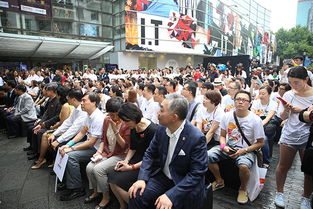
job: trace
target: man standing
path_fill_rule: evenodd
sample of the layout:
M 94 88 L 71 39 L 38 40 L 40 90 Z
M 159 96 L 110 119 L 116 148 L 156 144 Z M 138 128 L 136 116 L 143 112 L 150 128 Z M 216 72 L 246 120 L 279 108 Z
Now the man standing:
M 68 201 L 85 195 L 85 191 L 83 187 L 82 182 L 80 170 L 80 163 L 85 162 L 89 162 L 94 153 L 98 150 L 102 134 L 102 129 L 104 118 L 103 114 L 97 107 L 100 101 L 100 97 L 96 93 L 92 92 L 87 92 L 82 99 L 82 103 L 81 106 L 82 110 L 87 112 L 88 116 L 84 122 L 81 131 L 70 141 L 65 145 L 60 148 L 60 153 L 64 155 L 66 152 L 69 156 L 68 161 L 66 167 L 65 173 L 65 177 L 66 187 L 70 190 L 68 194 L 62 195 L 60 198 L 61 201 Z M 86 141 L 80 142 L 86 135 L 87 137 Z
M 200 207 L 205 196 L 205 173 L 207 170 L 206 140 L 204 135 L 186 119 L 188 111 L 188 101 L 183 97 L 177 94 L 169 94 L 162 103 L 160 111 L 158 115 L 159 121 L 161 125 L 158 129 L 148 148 L 145 153 L 139 172 L 138 181 L 133 184 L 129 191 L 130 200 L 128 209 L 137 209 L 146 208 L 152 203 L 159 208 L 164 208 L 168 209 L 173 208 L 177 209 L 186 208 L 191 208 L 195 209 Z

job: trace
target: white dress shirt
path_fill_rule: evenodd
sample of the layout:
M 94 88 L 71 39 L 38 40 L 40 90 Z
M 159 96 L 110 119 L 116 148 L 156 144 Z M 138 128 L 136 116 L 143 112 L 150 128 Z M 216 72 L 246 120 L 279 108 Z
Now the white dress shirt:
M 154 103 L 153 96 L 150 100 L 144 99 L 142 103 L 140 108 L 143 114 L 143 117 L 150 120 L 154 123 L 158 124 L 159 123 L 158 118 L 158 113 L 160 109 L 160 107 L 159 103 L 155 102 Z
M 76 134 L 80 131 L 83 126 L 84 121 L 87 120 L 88 115 L 87 112 L 83 111 L 82 110 L 80 105 L 72 111 L 72 113 L 62 124 L 56 131 L 54 131 L 53 135 L 57 136 L 58 135 L 63 134 L 56 140 L 60 143 L 67 141 L 71 139 L 76 136 Z
M 186 120 L 184 120 L 180 127 L 173 133 L 172 134 L 168 128 L 166 128 L 166 133 L 169 137 L 169 142 L 167 158 L 165 164 L 164 168 L 163 169 L 163 173 L 170 179 L 172 179 L 169 168 L 169 165 L 172 159 L 172 157 L 174 153 L 175 148 L 181 133 L 183 131 Z

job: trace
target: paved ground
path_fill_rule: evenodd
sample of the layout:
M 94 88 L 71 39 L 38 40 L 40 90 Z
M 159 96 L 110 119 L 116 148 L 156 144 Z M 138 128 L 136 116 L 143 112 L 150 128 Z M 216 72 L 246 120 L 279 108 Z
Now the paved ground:
M 95 204 L 87 205 L 83 204 L 83 197 L 69 202 L 62 202 L 58 200 L 59 194 L 54 194 L 54 187 L 55 177 L 50 175 L 50 170 L 46 167 L 35 171 L 30 169 L 33 162 L 27 160 L 26 153 L 21 150 L 26 146 L 25 138 L 7 139 L 4 135 L 0 135 L 0 209 L 7 209 L 15 208 L 24 209 L 61 209 L 70 208 L 81 209 L 79 208 L 91 209 L 95 207 Z M 274 153 L 272 165 L 268 172 L 265 187 L 257 199 L 253 203 L 249 203 L 243 206 L 236 203 L 237 192 L 233 190 L 225 188 L 214 193 L 214 209 L 225 209 L 244 208 L 248 209 L 255 208 L 276 208 L 273 202 L 275 191 L 275 179 L 274 172 L 278 158 L 277 144 L 274 148 Z M 300 171 L 300 163 L 298 157 L 289 173 L 285 188 L 285 192 L 288 199 L 287 208 L 294 209 L 300 208 L 299 207 L 303 184 L 303 175 Z M 118 202 L 114 200 L 108 209 L 118 209 Z

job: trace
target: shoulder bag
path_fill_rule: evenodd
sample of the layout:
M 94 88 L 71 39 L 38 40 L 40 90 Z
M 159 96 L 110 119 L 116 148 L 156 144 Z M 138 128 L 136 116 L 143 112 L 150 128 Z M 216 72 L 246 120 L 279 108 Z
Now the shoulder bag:
M 263 167 L 263 155 L 261 149 L 257 150 L 255 150 L 252 152 L 256 155 L 257 159 L 258 167 Z M 244 140 L 248 145 L 249 146 L 251 146 L 251 144 L 244 134 L 242 130 L 238 121 L 238 119 L 235 113 L 235 110 L 233 113 L 236 124 L 240 132 L 242 137 Z

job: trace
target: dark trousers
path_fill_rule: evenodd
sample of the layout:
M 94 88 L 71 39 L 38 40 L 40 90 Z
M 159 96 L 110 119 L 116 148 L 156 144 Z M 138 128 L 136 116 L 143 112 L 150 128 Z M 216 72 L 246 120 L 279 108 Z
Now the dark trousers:
M 140 197 L 140 192 L 138 189 L 136 196 L 136 198 L 132 198 L 129 200 L 128 209 L 146 209 L 150 207 L 148 206 L 153 206 L 157 198 L 174 186 L 174 185 L 173 181 L 163 174 L 162 170 L 157 176 L 151 177 L 147 183 L 143 194 Z M 175 209 L 181 208 L 181 206 L 175 206 Z
M 21 116 L 19 116 L 11 115 L 7 117 L 6 123 L 8 134 L 8 136 L 19 136 L 20 134 L 21 128 L 20 128 L 22 121 L 22 120 Z
M 32 140 L 33 134 L 33 130 L 35 126 L 34 127 L 34 123 L 30 123 L 32 124 L 28 124 L 27 127 L 27 142 L 31 144 L 29 145 L 32 146 Z
M 7 125 L 6 122 L 8 117 L 14 114 L 14 111 L 8 112 L 6 112 L 3 108 L 0 112 L 0 128 L 3 129 L 7 129 Z

